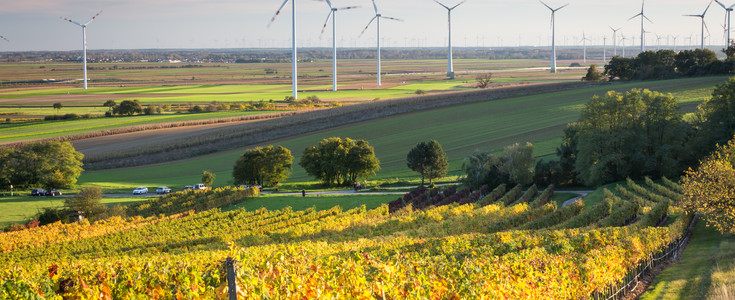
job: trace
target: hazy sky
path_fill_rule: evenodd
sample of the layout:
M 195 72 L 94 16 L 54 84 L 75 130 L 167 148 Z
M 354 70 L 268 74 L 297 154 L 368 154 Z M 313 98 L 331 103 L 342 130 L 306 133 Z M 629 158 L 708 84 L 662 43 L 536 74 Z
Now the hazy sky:
M 99 11 L 104 11 L 88 28 L 88 49 L 198 48 L 290 47 L 291 7 L 289 2 L 271 27 L 266 27 L 283 0 L 4 0 L 0 8 L 0 34 L 12 42 L 0 41 L 0 51 L 49 50 L 73 50 L 82 48 L 82 28 L 58 19 L 62 16 L 84 23 Z M 453 12 L 453 42 L 457 47 L 510 45 L 545 46 L 550 44 L 550 11 L 536 0 L 469 0 Z M 612 33 L 608 26 L 623 27 L 622 34 L 640 37 L 640 19 L 627 20 L 640 11 L 641 0 L 547 0 L 552 7 L 571 4 L 557 13 L 557 44 L 573 45 L 584 32 L 598 44 L 602 44 L 602 37 L 607 36 L 610 45 Z M 381 24 L 382 35 L 388 46 L 445 46 L 447 36 L 447 11 L 431 0 L 376 0 L 381 14 L 406 20 L 402 22 L 384 20 Z M 689 44 L 685 38 L 693 34 L 696 45 L 701 23 L 699 18 L 686 17 L 682 14 L 702 14 L 709 0 L 647 0 L 645 13 L 654 23 L 647 23 L 648 45 L 656 46 L 656 35 L 680 35 L 677 44 Z M 346 47 L 375 45 L 375 23 L 360 37 L 360 33 L 374 15 L 370 0 L 333 0 L 335 6 L 361 5 L 360 9 L 337 12 L 338 45 Z M 311 0 L 296 0 L 298 45 L 309 47 L 331 45 L 331 22 L 320 40 L 321 28 L 329 12 L 326 2 Z M 724 10 L 714 2 L 705 19 L 711 33 L 711 45 L 724 44 L 723 32 Z M 442 0 L 448 7 L 457 4 L 459 0 Z M 735 4 L 735 0 L 723 0 L 728 5 Z

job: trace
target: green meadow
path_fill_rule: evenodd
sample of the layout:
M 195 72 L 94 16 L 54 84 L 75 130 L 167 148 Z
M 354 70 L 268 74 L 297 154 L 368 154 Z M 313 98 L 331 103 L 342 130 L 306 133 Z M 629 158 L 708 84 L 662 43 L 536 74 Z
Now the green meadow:
M 696 108 L 696 103 L 707 97 L 715 85 L 725 81 L 726 76 L 688 79 L 629 83 L 608 85 L 477 103 L 407 114 L 344 126 L 267 143 L 281 145 L 290 149 L 295 157 L 293 174 L 286 182 L 303 182 L 312 180 L 298 164 L 299 158 L 304 149 L 328 137 L 346 137 L 368 140 L 374 148 L 382 168 L 372 180 L 415 177 L 416 175 L 405 167 L 405 154 L 418 142 L 434 138 L 442 144 L 450 159 L 450 175 L 460 175 L 462 160 L 476 150 L 489 151 L 500 151 L 503 147 L 516 142 L 532 142 L 534 146 L 534 155 L 540 157 L 552 157 L 559 143 L 566 124 L 578 119 L 581 108 L 594 95 L 601 95 L 609 90 L 626 91 L 632 88 L 644 88 L 673 93 L 683 103 L 682 110 L 689 113 Z M 210 170 L 218 175 L 214 185 L 226 185 L 231 183 L 232 167 L 237 158 L 246 148 L 256 145 L 243 145 L 242 149 L 176 162 L 140 167 L 84 173 L 80 179 L 80 184 L 100 186 L 106 189 L 128 188 L 140 185 L 151 186 L 159 185 L 178 186 L 198 182 L 202 170 Z

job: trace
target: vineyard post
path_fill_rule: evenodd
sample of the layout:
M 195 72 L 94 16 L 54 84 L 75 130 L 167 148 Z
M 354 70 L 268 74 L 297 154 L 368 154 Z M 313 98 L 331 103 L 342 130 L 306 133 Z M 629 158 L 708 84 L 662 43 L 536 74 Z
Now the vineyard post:
M 227 271 L 228 295 L 228 300 L 237 300 L 237 289 L 238 289 L 236 281 L 236 274 L 235 270 L 236 260 L 231 257 L 227 257 L 225 264 Z

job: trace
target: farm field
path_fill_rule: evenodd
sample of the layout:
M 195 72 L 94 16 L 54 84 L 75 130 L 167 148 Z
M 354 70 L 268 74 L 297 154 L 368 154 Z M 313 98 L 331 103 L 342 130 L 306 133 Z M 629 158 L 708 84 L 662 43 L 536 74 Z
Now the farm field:
M 28 196 L 29 191 L 16 191 L 15 196 L 11 197 L 8 195 L 0 196 L 0 209 L 3 213 L 0 216 L 0 228 L 12 224 L 21 223 L 27 220 L 45 207 L 62 207 L 64 202 L 64 197 L 34 197 Z M 109 207 L 119 204 L 124 205 L 149 199 L 144 197 L 104 197 L 101 202 Z
M 679 185 L 669 182 L 662 185 L 623 185 L 619 188 L 633 194 L 642 189 L 646 192 L 632 198 L 611 196 L 588 210 L 581 201 L 563 208 L 550 201 L 552 189 L 529 193 L 492 193 L 486 188 L 472 192 L 454 189 L 416 191 L 374 209 L 360 207 L 349 210 L 336 207 L 328 209 L 234 210 L 185 211 L 188 203 L 200 203 L 242 192 L 223 190 L 175 195 L 139 207 L 151 210 L 155 217 L 127 219 L 112 218 L 98 223 L 57 224 L 23 231 L 0 233 L 0 259 L 8 270 L 0 272 L 0 296 L 61 294 L 67 296 L 101 295 L 105 297 L 214 298 L 226 292 L 227 281 L 219 266 L 229 256 L 238 260 L 235 279 L 242 298 L 257 299 L 265 295 L 280 299 L 370 297 L 413 299 L 472 297 L 527 299 L 606 298 L 617 292 L 650 256 L 665 257 L 669 246 L 679 241 L 691 219 L 662 194 L 675 195 Z M 670 221 L 662 226 L 660 222 L 665 216 Z
M 414 177 L 413 173 L 405 167 L 405 155 L 411 147 L 423 140 L 435 139 L 442 144 L 450 159 L 450 175 L 458 175 L 462 160 L 476 150 L 499 151 L 505 146 L 517 142 L 531 141 L 534 145 L 534 156 L 541 157 L 552 155 L 559 143 L 562 132 L 567 123 L 578 119 L 580 109 L 594 94 L 602 94 L 610 90 L 626 91 L 632 88 L 643 88 L 672 93 L 678 97 L 682 104 L 682 111 L 693 112 L 697 103 L 708 96 L 716 84 L 724 82 L 726 76 L 662 81 L 652 81 L 599 86 L 538 95 L 517 97 L 432 110 L 379 119 L 265 143 L 281 145 L 290 149 L 296 158 L 292 177 L 285 182 L 302 182 L 311 180 L 298 164 L 298 157 L 306 147 L 317 143 L 324 138 L 335 136 L 365 139 L 374 147 L 382 168 L 373 180 Z M 218 174 L 216 185 L 228 185 L 231 181 L 231 171 L 235 161 L 245 148 L 177 162 L 141 167 L 102 171 L 85 172 L 80 179 L 80 184 L 98 186 L 104 189 L 128 188 L 141 185 L 159 185 L 178 186 L 197 181 L 203 169 L 209 170 Z

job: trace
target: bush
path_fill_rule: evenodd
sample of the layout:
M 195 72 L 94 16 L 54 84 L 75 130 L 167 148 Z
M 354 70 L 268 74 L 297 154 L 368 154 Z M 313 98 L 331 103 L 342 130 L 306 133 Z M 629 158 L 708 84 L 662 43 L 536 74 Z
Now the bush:
M 39 225 L 43 226 L 44 225 L 50 224 L 61 221 L 64 221 L 66 217 L 66 210 L 51 207 L 47 207 L 37 212 L 37 213 L 34 217 L 34 219 L 39 221 Z
M 204 111 L 204 110 L 201 106 L 197 105 L 195 105 L 195 106 L 189 109 L 188 108 L 188 112 L 193 113 L 200 113 Z
M 149 105 L 144 109 L 144 113 L 145 115 L 162 114 L 162 110 L 163 111 L 161 107 L 156 105 Z
M 65 200 L 65 207 L 70 211 L 82 211 L 89 218 L 95 217 L 105 212 L 107 208 L 101 203 L 102 189 L 95 187 L 87 187 L 79 190 L 76 196 Z
M 415 94 L 418 95 L 423 95 L 427 93 L 424 90 L 420 89 L 419 89 L 415 91 Z

